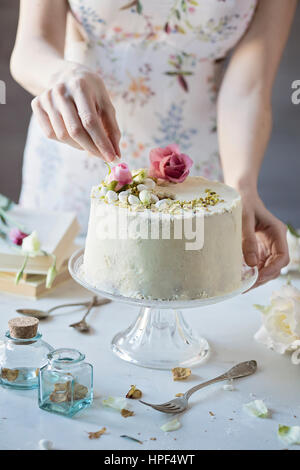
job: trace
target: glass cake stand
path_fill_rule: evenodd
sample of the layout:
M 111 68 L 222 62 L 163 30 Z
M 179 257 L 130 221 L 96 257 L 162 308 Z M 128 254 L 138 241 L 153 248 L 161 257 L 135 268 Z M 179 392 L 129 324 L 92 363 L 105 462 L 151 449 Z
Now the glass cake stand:
M 168 301 L 138 299 L 110 293 L 92 286 L 82 276 L 83 248 L 73 254 L 69 261 L 69 271 L 74 280 L 90 291 L 104 297 L 120 302 L 140 306 L 140 311 L 135 321 L 125 330 L 116 334 L 112 340 L 111 345 L 113 352 L 125 361 L 144 367 L 158 369 L 170 369 L 177 366 L 186 367 L 197 364 L 204 360 L 209 354 L 209 345 L 206 339 L 194 332 L 183 317 L 181 309 L 202 307 L 227 300 L 246 291 L 255 283 L 258 273 L 256 268 L 251 268 L 244 264 L 242 270 L 242 280 L 240 288 L 227 294 L 211 298 L 204 298 L 192 300 Z

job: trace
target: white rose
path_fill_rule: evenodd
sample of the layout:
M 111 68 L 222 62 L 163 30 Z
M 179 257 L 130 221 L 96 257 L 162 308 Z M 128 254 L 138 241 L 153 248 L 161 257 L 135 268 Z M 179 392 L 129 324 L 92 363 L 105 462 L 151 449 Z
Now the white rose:
M 24 252 L 33 256 L 39 253 L 40 251 L 40 242 L 36 231 L 33 231 L 32 233 L 23 239 L 22 244 L 22 249 Z
M 279 291 L 273 293 L 271 297 L 271 304 L 265 307 L 258 305 L 255 306 L 262 312 L 262 321 L 263 325 L 255 335 L 256 340 L 264 344 L 271 349 L 280 354 L 287 352 L 295 351 L 300 348 L 300 291 L 292 285 L 283 285 Z

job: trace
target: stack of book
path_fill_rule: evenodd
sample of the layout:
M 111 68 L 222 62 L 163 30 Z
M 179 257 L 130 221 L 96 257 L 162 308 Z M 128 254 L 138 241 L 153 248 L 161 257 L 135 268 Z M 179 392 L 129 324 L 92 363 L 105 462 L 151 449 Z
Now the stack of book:
M 16 286 L 15 281 L 16 274 L 21 267 L 24 260 L 24 254 L 19 247 L 10 243 L 5 239 L 0 239 L 0 292 L 3 292 L 36 298 L 47 293 L 58 285 L 70 278 L 68 271 L 68 259 L 77 248 L 74 241 L 79 232 L 79 226 L 75 214 L 71 212 L 51 212 L 25 209 L 16 205 L 9 211 L 9 215 L 13 217 L 20 224 L 26 228 L 26 233 L 30 233 L 35 230 L 38 235 L 42 250 L 48 253 L 48 255 L 40 255 L 33 257 L 29 257 L 23 276 L 19 283 Z M 47 289 L 45 284 L 47 272 L 53 261 L 52 255 L 56 255 L 56 261 L 57 275 L 52 285 L 51 289 Z

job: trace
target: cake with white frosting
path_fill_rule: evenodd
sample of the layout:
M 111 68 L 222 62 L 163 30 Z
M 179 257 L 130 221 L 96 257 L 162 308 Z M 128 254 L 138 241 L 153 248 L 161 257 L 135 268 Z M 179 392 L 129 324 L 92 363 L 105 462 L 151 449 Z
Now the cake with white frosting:
M 191 177 L 186 174 L 180 179 L 183 169 L 180 160 L 172 177 L 156 178 L 153 172 L 146 169 L 131 172 L 126 184 L 118 181 L 118 171 L 129 171 L 126 164 L 119 164 L 119 168 L 114 167 L 114 175 L 110 175 L 98 186 L 93 187 L 91 195 L 91 209 L 85 249 L 82 275 L 89 284 L 101 290 L 132 298 L 167 300 L 183 300 L 215 297 L 238 289 L 241 284 L 242 260 L 241 223 L 241 200 L 239 194 L 232 188 L 219 182 L 213 182 L 201 177 Z M 165 172 L 157 174 L 165 176 Z

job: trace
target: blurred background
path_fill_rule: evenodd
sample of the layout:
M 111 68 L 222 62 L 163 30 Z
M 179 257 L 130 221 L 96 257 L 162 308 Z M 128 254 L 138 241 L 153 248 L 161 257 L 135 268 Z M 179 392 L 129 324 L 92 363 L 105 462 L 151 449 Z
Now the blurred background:
M 285 222 L 291 222 L 295 227 L 300 227 L 300 124 L 300 105 L 294 105 L 291 101 L 291 85 L 294 80 L 300 79 L 300 51 L 299 47 L 300 35 L 300 6 L 299 4 L 291 33 L 280 67 L 275 84 L 273 96 L 273 130 L 272 135 L 262 168 L 259 181 L 259 192 L 266 205 L 271 211 Z M 9 71 L 9 61 L 14 42 L 17 24 L 19 3 L 15 0 L 1 0 L 0 11 L 0 79 L 6 83 L 6 105 L 0 105 L 0 132 L 1 146 L 0 169 L 0 192 L 17 201 L 20 192 L 23 151 L 26 137 L 27 128 L 31 112 L 30 104 L 32 97 L 13 81 Z

